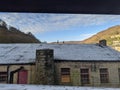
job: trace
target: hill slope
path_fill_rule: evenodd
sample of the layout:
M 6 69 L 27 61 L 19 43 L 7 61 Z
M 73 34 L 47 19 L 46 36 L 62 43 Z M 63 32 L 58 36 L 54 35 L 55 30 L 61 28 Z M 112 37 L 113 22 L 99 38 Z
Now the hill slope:
M 113 41 L 119 41 L 120 39 L 120 25 L 115 26 L 111 27 L 106 30 L 100 32 L 87 39 L 82 41 L 81 43 L 98 43 L 98 41 L 102 39 L 106 39 L 107 41 L 108 46 L 109 45 L 113 45 Z
M 8 30 L 7 25 L 4 21 L 0 20 L 0 43 L 40 43 L 40 41 L 33 36 L 30 32 L 27 34 L 24 33 L 14 27 L 11 26 L 11 28 L 10 26 Z
M 100 32 L 96 34 L 89 38 L 82 41 L 64 41 L 64 43 L 63 42 L 59 42 L 58 43 L 63 44 L 79 44 L 84 43 L 85 44 L 89 44 L 94 43 L 92 44 L 97 43 L 100 41 L 98 40 L 106 39 L 107 41 L 107 45 L 113 45 L 115 41 L 116 42 L 117 41 L 119 45 L 120 41 L 120 25 L 116 25 L 118 26 L 114 26 Z M 51 42 L 53 43 L 57 43 L 57 42 Z

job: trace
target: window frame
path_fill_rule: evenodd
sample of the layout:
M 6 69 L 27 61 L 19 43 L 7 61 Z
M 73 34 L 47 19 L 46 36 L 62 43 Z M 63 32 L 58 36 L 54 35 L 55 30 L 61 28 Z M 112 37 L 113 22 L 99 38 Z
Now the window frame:
M 6 76 L 8 76 L 7 73 L 8 72 L 2 71 L 4 72 L 0 72 L 0 83 L 4 82 L 8 83 L 7 82 L 8 77 Z
M 70 75 L 70 68 L 61 68 L 61 83 L 70 83 L 71 82 Z M 66 79 L 68 80 L 65 80 Z
M 120 68 L 118 68 L 118 72 L 119 82 L 120 84 Z
M 86 84 L 90 84 L 90 72 L 89 68 L 81 68 L 80 71 L 81 83 L 82 85 Z
M 108 68 L 101 68 L 99 69 L 100 75 L 100 83 L 109 83 L 109 75 Z

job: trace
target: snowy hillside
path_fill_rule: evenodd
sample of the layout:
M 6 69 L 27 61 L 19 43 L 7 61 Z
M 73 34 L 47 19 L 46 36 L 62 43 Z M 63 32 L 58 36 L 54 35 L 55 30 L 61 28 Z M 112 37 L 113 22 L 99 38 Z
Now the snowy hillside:
M 12 85 L 8 84 L 9 85 L 5 84 L 0 84 L 0 90 L 120 90 L 120 88 L 105 88 L 101 87 L 103 88 L 88 87 L 76 87 L 62 86 L 49 86 L 45 85 L 47 86 L 39 85 L 16 85 L 10 84 Z

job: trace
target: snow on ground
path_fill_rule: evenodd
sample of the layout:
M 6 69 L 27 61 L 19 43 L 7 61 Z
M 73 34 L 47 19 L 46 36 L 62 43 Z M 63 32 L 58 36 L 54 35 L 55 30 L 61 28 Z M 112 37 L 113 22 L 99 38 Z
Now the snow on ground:
M 8 84 L 0 84 L 0 90 L 120 90 L 120 88 L 106 88 L 100 87 L 102 88 L 92 87 L 81 87 L 73 86 L 75 87 L 69 86 L 56 86 L 42 85 L 22 85 Z

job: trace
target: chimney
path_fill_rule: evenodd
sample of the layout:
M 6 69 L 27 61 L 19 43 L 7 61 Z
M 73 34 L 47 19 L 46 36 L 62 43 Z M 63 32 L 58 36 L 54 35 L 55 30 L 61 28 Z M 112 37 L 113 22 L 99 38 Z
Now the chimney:
M 52 85 L 54 84 L 54 50 L 52 49 L 39 49 L 41 50 L 36 50 L 36 68 L 35 75 L 36 73 L 35 80 L 36 84 L 44 84 L 47 85 L 45 84 Z
M 99 41 L 99 45 L 103 46 L 107 46 L 107 41 L 104 39 Z
M 57 43 L 59 43 L 59 40 L 57 40 Z

